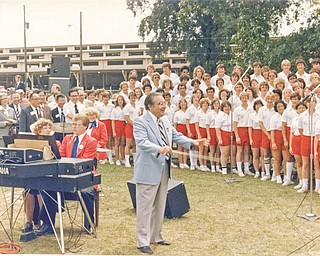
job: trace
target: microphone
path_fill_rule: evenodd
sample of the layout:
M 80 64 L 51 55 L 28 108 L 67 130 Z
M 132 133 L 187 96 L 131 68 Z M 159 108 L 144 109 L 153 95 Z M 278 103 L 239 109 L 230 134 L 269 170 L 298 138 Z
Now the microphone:
M 301 102 L 303 103 L 313 96 L 313 95 L 312 91 L 311 93 L 302 99 Z

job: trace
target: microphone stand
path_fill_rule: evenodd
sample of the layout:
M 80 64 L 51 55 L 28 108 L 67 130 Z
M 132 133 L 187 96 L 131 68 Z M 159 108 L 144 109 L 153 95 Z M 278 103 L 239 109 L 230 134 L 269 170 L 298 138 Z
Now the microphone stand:
M 234 111 L 233 104 L 233 93 L 234 89 L 242 79 L 247 72 L 249 70 L 252 68 L 250 62 L 246 70 L 235 84 L 232 88 L 230 92 L 231 102 L 231 108 L 230 112 L 231 116 L 231 127 L 230 146 L 230 177 L 224 181 L 227 183 L 230 183 L 239 182 L 241 181 L 234 178 L 233 177 L 233 172 L 232 168 L 233 158 L 233 140 L 234 136 L 233 135 L 234 131 L 233 120 L 233 115 Z
M 314 109 L 313 113 L 311 113 L 311 104 L 315 104 L 314 99 L 314 93 L 320 86 L 320 82 L 313 91 L 307 96 L 303 99 L 302 100 L 303 103 L 311 97 L 311 99 L 308 111 L 309 111 L 308 119 L 308 123 L 309 129 L 311 135 L 310 156 L 309 169 L 310 189 L 310 212 L 305 214 L 306 215 L 298 215 L 298 217 L 305 219 L 309 221 L 314 221 L 320 218 L 317 214 L 313 213 L 313 155 L 314 147 L 313 122 L 313 114 L 314 114 L 316 110 Z

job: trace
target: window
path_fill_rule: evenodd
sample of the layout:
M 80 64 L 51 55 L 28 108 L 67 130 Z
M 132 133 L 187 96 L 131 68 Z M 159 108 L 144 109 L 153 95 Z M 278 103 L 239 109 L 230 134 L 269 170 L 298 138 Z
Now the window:
M 56 51 L 67 51 L 67 47 L 56 47 Z
M 140 56 L 144 55 L 143 51 L 138 51 L 140 52 L 129 52 L 129 56 Z
M 20 53 L 21 51 L 21 49 L 10 49 L 9 52 L 12 53 Z
M 142 65 L 143 64 L 143 60 L 130 60 L 132 61 L 128 60 L 127 63 L 127 65 Z
M 139 48 L 139 45 L 137 44 L 132 44 L 128 45 L 125 45 L 125 48 L 130 49 L 135 48 Z
M 9 60 L 9 56 L 2 56 L 1 55 L 0 60 Z
M 123 65 L 123 61 L 108 61 L 108 65 Z
M 97 66 L 100 64 L 97 62 L 84 62 L 83 65 L 86 66 Z
M 116 56 L 120 56 L 120 52 L 106 52 L 106 57 L 111 56 L 109 57 Z
M 103 53 L 91 53 L 90 52 L 89 57 L 103 57 Z
M 121 49 L 124 47 L 121 45 L 110 45 L 110 49 Z
M 53 48 L 41 48 L 41 51 L 44 52 L 48 52 L 53 51 Z
M 92 50 L 101 50 L 102 49 L 102 45 L 92 45 L 94 46 L 90 46 L 89 49 Z

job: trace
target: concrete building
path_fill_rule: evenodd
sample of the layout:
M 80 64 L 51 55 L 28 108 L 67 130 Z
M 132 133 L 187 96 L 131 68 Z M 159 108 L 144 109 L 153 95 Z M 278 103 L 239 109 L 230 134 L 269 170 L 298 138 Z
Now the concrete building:
M 95 88 L 103 88 L 116 90 L 120 82 L 126 80 L 130 70 L 136 69 L 139 75 L 138 79 L 145 75 L 145 67 L 150 64 L 154 64 L 157 71 L 161 72 L 161 64 L 165 61 L 170 62 L 174 71 L 179 74 L 179 68 L 183 65 L 188 65 L 185 55 L 171 49 L 163 59 L 152 60 L 152 57 L 147 54 L 148 48 L 147 43 L 143 42 L 130 42 L 132 43 L 102 44 L 83 45 L 82 51 L 83 53 L 83 82 L 86 89 Z M 47 72 L 51 65 L 51 57 L 70 57 L 70 80 L 71 86 L 76 86 L 79 82 L 80 58 L 80 45 L 60 45 L 58 46 L 47 46 L 27 47 L 27 61 L 29 80 L 29 87 L 38 87 L 48 89 L 49 80 L 49 76 Z M 10 88 L 14 83 L 14 76 L 19 73 L 24 79 L 25 70 L 24 47 L 18 48 L 0 48 L 0 84 Z

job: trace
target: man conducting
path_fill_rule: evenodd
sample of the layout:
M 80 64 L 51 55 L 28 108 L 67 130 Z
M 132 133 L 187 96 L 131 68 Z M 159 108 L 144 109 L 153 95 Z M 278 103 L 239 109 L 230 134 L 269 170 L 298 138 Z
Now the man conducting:
M 153 254 L 149 244 L 169 245 L 171 244 L 162 239 L 161 232 L 164 216 L 168 185 L 168 181 L 170 177 L 171 165 L 172 141 L 188 149 L 201 143 L 208 144 L 207 139 L 197 140 L 193 140 L 186 137 L 176 131 L 171 124 L 167 116 L 164 116 L 166 108 L 165 101 L 161 94 L 155 92 L 147 96 L 145 100 L 145 113 L 134 121 L 133 127 L 137 150 L 135 166 L 134 167 L 134 180 L 136 184 L 137 227 L 137 246 L 140 251 L 144 253 Z

